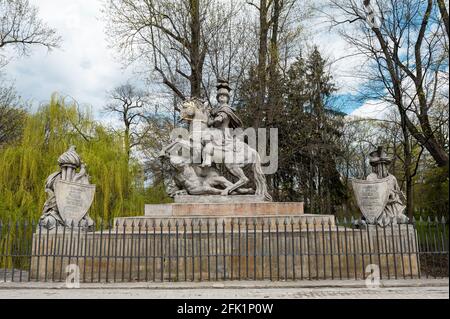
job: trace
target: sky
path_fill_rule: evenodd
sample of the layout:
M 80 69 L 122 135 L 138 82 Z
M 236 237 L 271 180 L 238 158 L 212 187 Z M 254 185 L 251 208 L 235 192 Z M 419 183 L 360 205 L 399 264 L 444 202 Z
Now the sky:
M 34 48 L 30 56 L 15 58 L 6 66 L 6 72 L 8 79 L 12 80 L 19 94 L 35 106 L 39 105 L 48 101 L 52 93 L 57 92 L 62 96 L 74 97 L 81 104 L 91 104 L 95 118 L 101 117 L 101 108 L 105 105 L 107 91 L 133 78 L 133 71 L 123 69 L 113 49 L 109 48 L 105 34 L 105 25 L 101 18 L 102 0 L 31 0 L 30 2 L 39 8 L 41 18 L 51 27 L 56 28 L 58 32 L 63 38 L 61 49 L 57 49 L 50 52 L 43 48 Z M 335 81 L 340 89 L 339 93 L 339 99 L 342 104 L 342 111 L 347 113 L 358 112 L 359 107 L 369 107 L 353 100 L 352 95 L 359 84 L 356 80 L 348 75 L 359 62 L 345 57 L 348 52 L 347 44 L 319 21 L 313 21 L 309 30 L 308 42 L 317 45 L 325 56 L 329 57 L 331 61 L 338 60 L 331 66 Z
M 49 52 L 44 48 L 34 48 L 30 56 L 15 58 L 6 68 L 6 73 L 9 79 L 13 81 L 20 95 L 25 99 L 30 100 L 35 106 L 50 100 L 51 93 L 58 92 L 63 96 L 68 96 L 72 97 L 82 104 L 92 104 L 95 115 L 104 104 L 107 91 L 128 80 L 132 75 L 130 71 L 123 70 L 120 63 L 114 59 L 114 51 L 108 48 L 104 32 L 104 24 L 100 18 L 101 2 L 96 0 L 31 0 L 30 2 L 39 8 L 41 18 L 51 27 L 56 29 L 63 39 L 61 48 Z

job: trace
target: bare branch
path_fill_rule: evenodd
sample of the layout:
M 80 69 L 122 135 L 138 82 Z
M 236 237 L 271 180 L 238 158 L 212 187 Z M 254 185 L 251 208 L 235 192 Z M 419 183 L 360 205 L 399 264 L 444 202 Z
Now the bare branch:
M 17 53 L 25 55 L 29 54 L 31 46 L 41 46 L 45 47 L 49 50 L 60 47 L 61 37 L 57 34 L 56 30 L 47 26 L 38 16 L 38 9 L 29 3 L 29 0 L 17 0 L 13 1 L 7 0 L 0 0 L 0 49 L 7 47 L 11 47 L 15 49 Z

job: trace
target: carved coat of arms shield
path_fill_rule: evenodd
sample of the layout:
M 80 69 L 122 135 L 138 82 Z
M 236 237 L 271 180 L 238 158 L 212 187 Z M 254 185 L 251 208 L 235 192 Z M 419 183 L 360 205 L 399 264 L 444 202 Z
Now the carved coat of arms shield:
M 387 178 L 383 179 L 373 180 L 361 180 L 353 179 L 352 184 L 357 203 L 362 213 L 366 219 L 370 223 L 376 223 L 383 211 L 386 206 L 387 202 L 389 198 L 389 182 Z
M 60 216 L 68 223 L 73 223 L 76 225 L 85 217 L 93 201 L 95 193 L 95 185 L 75 183 L 63 180 L 60 180 L 55 183 L 55 196 Z

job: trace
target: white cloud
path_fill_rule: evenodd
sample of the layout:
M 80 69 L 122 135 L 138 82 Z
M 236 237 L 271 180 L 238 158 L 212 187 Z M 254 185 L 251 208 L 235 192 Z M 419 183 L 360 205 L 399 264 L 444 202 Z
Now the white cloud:
M 331 67 L 331 71 L 334 77 L 334 80 L 339 89 L 339 94 L 355 94 L 363 81 L 354 75 L 362 70 L 365 61 L 365 57 L 358 55 L 358 51 L 341 36 L 337 27 L 330 28 L 329 18 L 319 11 L 324 10 L 328 0 L 317 0 L 316 7 L 319 10 L 315 14 L 315 16 L 310 18 L 306 26 L 306 30 L 308 34 L 307 39 L 308 44 L 317 45 L 323 56 L 327 57 Z M 354 28 L 353 24 L 346 24 L 345 28 Z
M 346 117 L 350 119 L 361 118 L 370 119 L 385 120 L 391 113 L 396 111 L 395 106 L 387 102 L 381 101 L 370 100 L 365 102 L 362 106 L 356 109 Z
M 106 91 L 130 78 L 131 72 L 122 70 L 120 64 L 113 59 L 114 52 L 107 47 L 104 31 L 104 24 L 100 18 L 101 0 L 33 0 L 30 2 L 40 9 L 40 17 L 50 26 L 56 29 L 63 39 L 62 47 L 49 53 L 43 48 L 35 48 L 30 57 L 15 58 L 6 68 L 8 76 L 14 81 L 17 88 L 22 97 L 32 100 L 35 105 L 49 100 L 52 93 L 56 92 L 74 97 L 80 104 L 89 104 L 93 106 L 94 113 L 98 113 L 105 103 Z
M 351 55 L 352 49 L 336 32 L 323 28 L 319 33 L 318 31 L 312 39 L 312 43 L 316 44 L 324 56 L 328 58 L 331 63 L 331 71 L 334 77 L 334 79 L 339 89 L 339 94 L 355 94 L 362 80 L 354 76 L 357 69 L 361 68 L 363 63 L 363 59 L 359 57 Z

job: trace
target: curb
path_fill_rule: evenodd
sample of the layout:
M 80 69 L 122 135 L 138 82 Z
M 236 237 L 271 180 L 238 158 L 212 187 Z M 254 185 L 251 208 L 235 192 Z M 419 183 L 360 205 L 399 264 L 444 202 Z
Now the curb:
M 287 282 L 267 282 L 261 281 L 255 282 L 243 281 L 216 283 L 218 282 L 191 282 L 175 283 L 171 282 L 167 283 L 149 283 L 145 282 L 139 283 L 80 283 L 80 289 L 143 289 L 166 290 L 206 289 L 293 289 L 348 288 L 367 288 L 365 281 L 333 281 L 309 281 Z M 380 288 L 394 288 L 417 287 L 449 287 L 449 281 L 447 277 L 446 279 L 410 280 L 380 280 Z M 58 283 L 24 282 L 20 283 L 10 282 L 2 282 L 0 285 L 0 290 L 15 289 L 68 289 L 64 282 Z

